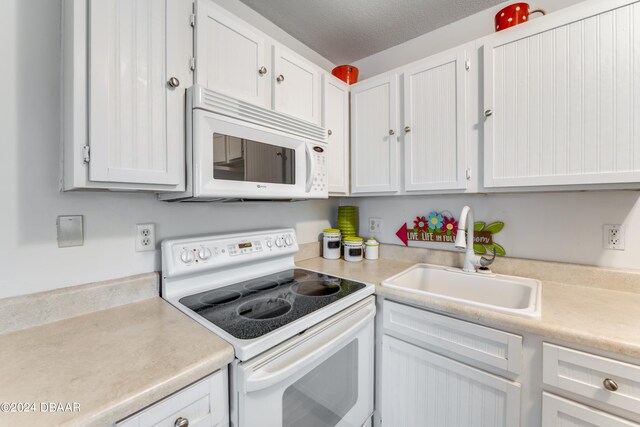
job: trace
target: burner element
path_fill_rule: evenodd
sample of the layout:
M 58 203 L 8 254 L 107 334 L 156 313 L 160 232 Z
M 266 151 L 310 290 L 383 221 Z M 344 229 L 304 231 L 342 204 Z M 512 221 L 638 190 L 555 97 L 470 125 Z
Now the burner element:
M 309 296 L 316 297 L 327 296 L 332 295 L 340 291 L 341 287 L 340 283 L 325 281 L 314 280 L 312 281 L 301 282 L 293 286 L 293 291 L 297 294 L 304 296 Z
M 290 284 L 304 279 L 310 276 L 307 272 L 297 269 L 293 270 L 290 270 L 280 274 L 276 277 L 278 281 L 283 284 Z
M 237 311 L 239 315 L 245 318 L 253 320 L 265 320 L 280 317 L 288 313 L 292 307 L 291 303 L 283 299 L 275 298 L 262 298 L 251 301 L 249 301 L 239 306 Z
M 199 300 L 202 304 L 210 306 L 219 305 L 225 304 L 239 299 L 242 295 L 240 292 L 231 290 L 220 290 L 218 291 L 208 292 L 201 296 Z

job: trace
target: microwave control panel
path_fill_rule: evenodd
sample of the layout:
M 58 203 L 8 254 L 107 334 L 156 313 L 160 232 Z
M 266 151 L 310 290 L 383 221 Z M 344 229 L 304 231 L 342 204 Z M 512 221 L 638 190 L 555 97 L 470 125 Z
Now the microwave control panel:
M 327 158 L 327 151 L 325 147 L 317 146 L 313 146 L 311 151 L 312 155 L 312 160 L 314 164 L 314 173 L 309 193 L 311 196 L 324 197 L 328 197 L 328 181 Z

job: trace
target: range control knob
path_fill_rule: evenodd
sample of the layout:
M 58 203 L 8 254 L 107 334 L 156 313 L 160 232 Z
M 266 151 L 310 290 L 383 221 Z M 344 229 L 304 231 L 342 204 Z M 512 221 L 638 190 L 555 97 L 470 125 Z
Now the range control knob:
M 210 250 L 208 248 L 204 247 L 198 251 L 198 257 L 202 260 L 206 260 L 210 258 L 212 254 Z
M 287 235 L 285 239 L 285 243 L 288 247 L 289 246 L 293 244 L 293 241 L 290 235 Z
M 269 238 L 266 242 L 267 247 L 271 248 L 273 245 L 273 241 L 270 239 Z
M 191 263 L 194 259 L 195 257 L 193 252 L 187 249 L 183 249 L 180 254 L 180 257 L 183 263 Z
M 284 242 L 283 242 L 282 238 L 278 237 L 275 242 L 276 246 L 278 247 L 282 247 Z

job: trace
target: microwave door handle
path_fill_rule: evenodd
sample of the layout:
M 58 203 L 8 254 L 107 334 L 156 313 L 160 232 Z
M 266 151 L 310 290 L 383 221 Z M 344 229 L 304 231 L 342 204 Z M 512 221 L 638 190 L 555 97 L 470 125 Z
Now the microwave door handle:
M 281 356 L 291 360 L 291 363 L 275 371 L 268 370 L 268 364 L 260 367 L 246 376 L 244 383 L 245 393 L 252 392 L 264 389 L 274 385 L 289 377 L 296 372 L 305 367 L 311 365 L 315 362 L 325 357 L 351 340 L 359 333 L 361 328 L 375 316 L 375 306 L 364 308 L 365 313 L 361 319 L 350 325 L 348 329 L 343 329 L 332 336 L 324 339 L 324 343 L 317 347 L 314 347 L 313 351 L 297 350 L 301 354 L 296 354 L 295 348 Z
M 306 164 L 307 168 L 306 185 L 305 193 L 309 193 L 312 187 L 316 171 L 316 166 L 313 160 L 313 154 L 309 144 L 305 144 Z

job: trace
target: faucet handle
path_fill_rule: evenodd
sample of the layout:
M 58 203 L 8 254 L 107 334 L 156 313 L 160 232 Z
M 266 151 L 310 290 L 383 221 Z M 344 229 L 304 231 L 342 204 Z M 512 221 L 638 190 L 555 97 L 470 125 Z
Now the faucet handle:
M 494 262 L 496 257 L 496 253 L 495 248 L 492 252 L 492 256 L 491 258 L 487 258 L 483 256 L 481 257 L 480 258 L 479 262 L 480 266 L 484 267 L 488 267 L 489 266 Z

